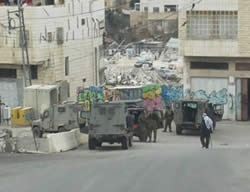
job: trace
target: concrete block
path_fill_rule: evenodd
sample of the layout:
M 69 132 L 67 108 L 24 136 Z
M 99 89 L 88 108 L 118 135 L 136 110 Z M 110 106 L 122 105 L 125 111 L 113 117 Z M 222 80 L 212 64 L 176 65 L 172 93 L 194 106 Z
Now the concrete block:
M 88 143 L 88 134 L 81 133 L 80 130 L 81 129 L 75 129 L 71 131 L 74 131 L 77 141 L 79 145 L 86 144 Z
M 60 133 L 52 134 L 48 134 L 47 136 L 49 147 L 49 152 L 61 152 L 70 150 L 78 147 L 78 142 L 76 136 L 76 134 L 74 130 L 72 130 L 72 131 Z

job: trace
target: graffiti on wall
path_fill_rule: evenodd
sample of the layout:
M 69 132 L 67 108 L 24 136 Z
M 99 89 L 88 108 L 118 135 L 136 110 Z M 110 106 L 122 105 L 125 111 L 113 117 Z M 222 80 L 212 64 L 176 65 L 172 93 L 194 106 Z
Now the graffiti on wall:
M 152 111 L 154 109 L 163 109 L 162 96 L 161 97 L 162 90 L 161 86 L 157 85 L 148 85 L 142 88 L 142 97 L 144 101 L 144 106 L 147 110 Z
M 216 104 L 220 104 L 224 105 L 228 103 L 228 90 L 225 88 L 222 89 L 218 91 L 213 91 L 209 94 L 204 90 L 199 90 L 195 92 L 192 92 L 191 95 L 194 99 L 208 100 L 210 102 L 208 103 Z
M 103 100 L 103 88 L 101 87 L 97 87 L 91 86 L 88 88 L 83 89 L 85 90 L 80 89 L 76 90 L 78 91 L 78 101 L 81 102 L 87 101 L 94 102 L 102 102 Z
M 181 87 L 174 87 L 163 85 L 161 86 L 162 90 L 162 97 L 165 103 L 168 103 L 172 101 L 176 101 L 182 98 L 183 96 L 183 88 Z

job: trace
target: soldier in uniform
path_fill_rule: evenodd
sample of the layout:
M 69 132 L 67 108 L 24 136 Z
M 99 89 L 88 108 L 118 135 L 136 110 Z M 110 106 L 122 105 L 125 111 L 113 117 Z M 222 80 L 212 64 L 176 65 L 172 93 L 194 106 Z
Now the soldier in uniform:
M 156 142 L 157 138 L 157 131 L 159 120 L 159 118 L 156 112 L 154 111 L 150 113 L 147 118 L 147 126 L 146 124 L 147 130 L 147 137 L 146 141 L 148 138 L 150 143 L 152 140 L 152 131 L 154 135 L 154 139 L 153 142 Z
M 145 110 L 139 115 L 138 120 L 139 126 L 141 135 L 140 138 L 141 141 L 146 141 L 147 133 L 146 124 L 148 123 L 146 122 L 147 116 L 147 111 Z
M 164 131 L 162 132 L 166 132 L 168 127 L 169 127 L 169 132 L 172 132 L 171 124 L 174 118 L 174 114 L 170 107 L 171 106 L 167 106 L 167 108 L 165 114 L 165 124 Z

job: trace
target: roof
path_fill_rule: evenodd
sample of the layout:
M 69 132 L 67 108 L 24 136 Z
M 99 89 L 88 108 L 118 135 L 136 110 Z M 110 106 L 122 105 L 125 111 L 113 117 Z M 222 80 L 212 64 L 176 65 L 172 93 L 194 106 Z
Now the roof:
M 57 88 L 57 86 L 55 85 L 44 85 L 38 88 L 41 90 L 49 90 Z
M 138 89 L 143 87 L 141 86 L 115 86 L 117 87 L 109 88 L 110 89 Z
M 152 14 L 148 14 L 148 20 L 176 20 L 178 18 L 177 14 L 169 13 L 150 13 Z
M 29 89 L 30 90 L 34 89 L 45 90 L 49 90 L 57 88 L 57 85 L 34 85 L 27 87 L 24 89 Z
M 204 103 L 208 101 L 209 100 L 199 100 L 195 99 L 197 100 L 193 99 L 182 99 L 178 101 L 187 102 L 204 102 Z
M 143 101 L 140 99 L 137 99 L 133 100 L 122 100 L 114 101 L 99 103 L 93 103 L 96 105 L 113 104 L 121 104 L 136 103 L 140 103 Z

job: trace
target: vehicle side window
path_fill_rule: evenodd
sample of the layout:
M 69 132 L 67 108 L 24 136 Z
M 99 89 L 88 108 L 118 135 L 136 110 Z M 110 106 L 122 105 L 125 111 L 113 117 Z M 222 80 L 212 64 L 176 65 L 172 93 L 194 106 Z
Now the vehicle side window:
M 58 107 L 58 112 L 62 113 L 66 111 L 65 107 Z
M 48 118 L 49 116 L 49 111 L 45 111 L 43 114 L 43 118 Z

